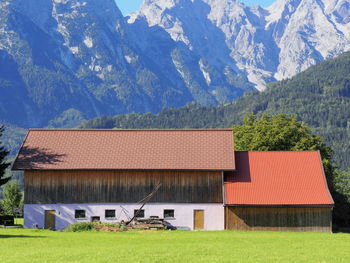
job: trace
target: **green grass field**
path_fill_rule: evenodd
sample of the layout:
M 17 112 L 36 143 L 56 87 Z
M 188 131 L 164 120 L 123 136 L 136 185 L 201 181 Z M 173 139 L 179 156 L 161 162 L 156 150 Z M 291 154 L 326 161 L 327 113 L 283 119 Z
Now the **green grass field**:
M 55 232 L 40 230 L 14 229 L 0 229 L 0 263 L 15 262 L 129 262 L 153 262 L 182 263 L 211 262 L 350 262 L 350 234 L 306 233 L 272 232 L 235 232 L 231 231 L 211 232 L 167 231 L 152 232 L 134 231 L 119 233 L 85 232 L 79 233 Z

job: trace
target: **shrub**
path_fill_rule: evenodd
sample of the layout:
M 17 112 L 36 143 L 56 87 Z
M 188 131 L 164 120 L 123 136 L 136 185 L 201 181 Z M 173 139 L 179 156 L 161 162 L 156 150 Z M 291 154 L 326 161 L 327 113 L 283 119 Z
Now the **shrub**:
M 71 225 L 65 229 L 65 231 L 70 232 L 75 232 L 92 231 L 96 231 L 96 225 L 99 223 L 89 222 L 79 222 L 81 223 L 76 223 Z
M 106 227 L 110 227 L 119 228 L 122 226 L 120 224 L 116 223 L 97 223 L 100 225 Z
M 76 223 L 71 225 L 64 230 L 67 232 L 75 232 L 94 231 L 109 231 L 114 232 L 125 231 L 125 228 L 120 225 L 121 224 L 107 223 L 87 222 L 79 222 L 81 223 Z

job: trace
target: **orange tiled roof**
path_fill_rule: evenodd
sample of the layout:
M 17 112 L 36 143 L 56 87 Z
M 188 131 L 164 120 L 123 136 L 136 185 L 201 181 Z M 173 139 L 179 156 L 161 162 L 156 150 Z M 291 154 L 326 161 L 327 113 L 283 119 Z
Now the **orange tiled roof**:
M 29 131 L 12 169 L 17 170 L 122 170 L 235 170 L 232 129 L 205 130 L 55 130 L 33 129 Z
M 235 154 L 237 171 L 233 172 L 227 179 L 225 184 L 226 204 L 231 205 L 311 205 L 333 205 L 334 203 L 328 189 L 319 152 L 236 152 Z

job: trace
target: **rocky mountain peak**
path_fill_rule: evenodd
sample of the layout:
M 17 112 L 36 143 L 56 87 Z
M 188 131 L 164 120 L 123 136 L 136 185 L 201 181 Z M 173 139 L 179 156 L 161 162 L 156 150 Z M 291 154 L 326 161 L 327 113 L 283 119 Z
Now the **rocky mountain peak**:
M 249 79 L 259 90 L 263 90 L 268 82 L 288 78 L 318 62 L 341 53 L 350 49 L 350 7 L 349 0 L 278 0 L 268 8 L 246 6 L 239 1 L 233 0 L 199 0 L 195 1 L 187 0 L 149 0 L 144 2 L 140 10 L 130 17 L 129 24 L 141 17 L 146 20 L 149 26 L 160 26 L 171 36 L 174 41 L 182 42 L 190 48 L 196 50 L 195 46 L 208 47 L 217 51 L 209 53 L 211 58 L 216 57 L 225 61 L 232 60 L 231 64 L 246 72 Z M 222 45 L 218 46 L 217 41 L 208 41 L 218 29 L 221 33 L 223 40 Z M 204 49 L 197 48 L 198 52 Z M 204 56 L 202 51 L 199 55 Z M 214 24 L 216 30 L 212 29 Z

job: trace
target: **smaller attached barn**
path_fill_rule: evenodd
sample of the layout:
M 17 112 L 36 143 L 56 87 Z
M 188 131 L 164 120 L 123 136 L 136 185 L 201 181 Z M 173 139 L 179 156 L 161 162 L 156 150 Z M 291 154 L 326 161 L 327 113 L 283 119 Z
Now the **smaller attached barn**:
M 246 230 L 311 231 L 332 232 L 332 209 L 334 202 L 329 192 L 319 152 L 235 152 L 236 170 L 232 173 L 226 173 L 225 180 L 225 229 Z

